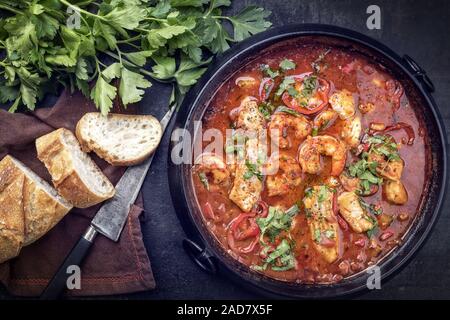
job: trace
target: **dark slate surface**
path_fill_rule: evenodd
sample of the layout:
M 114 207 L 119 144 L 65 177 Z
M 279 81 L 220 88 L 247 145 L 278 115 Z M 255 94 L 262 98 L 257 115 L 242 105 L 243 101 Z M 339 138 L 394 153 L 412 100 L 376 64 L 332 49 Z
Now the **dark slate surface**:
M 450 29 L 450 4 L 446 1 L 407 1 L 379 0 L 374 3 L 381 7 L 382 17 L 382 30 L 368 30 L 366 26 L 366 7 L 374 2 L 370 1 L 352 0 L 328 1 L 292 0 L 239 1 L 235 0 L 232 8 L 228 13 L 237 11 L 246 5 L 251 4 L 261 5 L 273 12 L 271 19 L 275 26 L 293 23 L 321 23 L 332 24 L 353 29 L 379 40 L 400 54 L 407 53 L 414 57 L 427 72 L 436 85 L 435 99 L 447 124 L 450 128 L 450 52 L 450 39 L 448 33 Z M 184 234 L 172 206 L 166 172 L 169 134 L 163 139 L 143 188 L 147 217 L 142 226 L 146 245 L 152 264 L 157 283 L 157 289 L 153 291 L 121 296 L 116 298 L 141 299 L 252 299 L 260 297 L 245 290 L 226 279 L 210 276 L 203 273 L 192 263 L 182 249 L 181 244 Z M 367 299 L 432 298 L 450 298 L 450 216 L 447 211 L 450 207 L 450 196 L 447 196 L 441 216 L 430 238 L 412 262 L 397 275 L 386 283 L 382 283 L 382 289 L 363 294 L 358 297 Z M 161 117 L 166 109 L 170 88 L 155 84 L 147 93 L 141 105 L 144 111 Z M 7 296 L 0 291 L 0 297 Z

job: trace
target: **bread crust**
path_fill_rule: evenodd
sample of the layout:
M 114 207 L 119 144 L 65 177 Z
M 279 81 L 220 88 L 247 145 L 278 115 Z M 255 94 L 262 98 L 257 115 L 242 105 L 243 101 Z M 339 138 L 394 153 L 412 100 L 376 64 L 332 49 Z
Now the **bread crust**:
M 23 201 L 22 193 L 23 195 L 24 174 L 17 169 L 10 158 L 7 155 L 0 163 L 0 263 L 15 257 L 18 255 L 23 244 L 25 236 Z
M 18 255 L 22 247 L 32 243 L 44 235 L 53 227 L 70 211 L 72 207 L 57 200 L 45 190 L 39 184 L 26 174 L 18 164 L 19 161 L 10 156 L 6 156 L 0 163 L 0 263 Z
M 36 142 L 37 153 L 39 160 L 43 162 L 51 175 L 53 184 L 60 194 L 74 206 L 80 208 L 84 208 L 92 206 L 113 197 L 115 192 L 114 187 L 109 194 L 101 195 L 96 193 L 85 184 L 76 170 L 73 162 L 72 155 L 63 142 L 63 134 L 73 134 L 63 127 L 52 132 L 37 139 Z M 100 173 L 102 171 L 98 169 Z
M 152 154 L 153 154 L 158 147 L 159 143 L 152 148 L 148 150 L 142 156 L 130 159 L 124 160 L 117 159 L 115 158 L 97 142 L 88 136 L 84 134 L 83 128 L 88 117 L 93 115 L 97 116 L 101 116 L 100 113 L 93 112 L 87 113 L 79 120 L 77 124 L 75 133 L 77 138 L 80 143 L 81 147 L 84 152 L 95 152 L 98 156 L 106 161 L 110 164 L 114 166 L 130 166 L 140 164 Z M 146 118 L 151 121 L 155 123 L 155 125 L 159 126 L 159 136 L 156 138 L 160 141 L 162 137 L 162 129 L 160 124 L 158 120 L 154 117 L 150 115 L 135 115 L 117 114 L 111 113 L 107 115 L 109 119 L 127 119 Z

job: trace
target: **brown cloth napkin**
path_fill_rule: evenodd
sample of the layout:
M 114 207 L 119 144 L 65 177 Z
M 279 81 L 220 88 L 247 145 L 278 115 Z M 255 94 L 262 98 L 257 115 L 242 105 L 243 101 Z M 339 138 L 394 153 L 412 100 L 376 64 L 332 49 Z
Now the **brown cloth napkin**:
M 154 289 L 155 284 L 149 259 L 143 243 L 139 219 L 142 212 L 142 198 L 140 197 L 132 208 L 118 244 L 102 236 L 98 236 L 81 269 L 81 290 L 68 290 L 68 295 L 79 296 L 120 294 Z M 74 245 L 89 225 L 90 221 L 102 204 L 86 209 L 74 209 L 45 236 L 30 246 L 24 247 L 18 257 L 0 265 L 0 280 L 12 294 L 23 296 L 36 296 L 40 294 Z M 42 108 L 31 114 L 12 114 L 0 109 L 0 160 L 8 153 L 22 161 L 43 178 L 50 182 L 50 177 L 45 167 L 36 157 L 35 139 L 57 128 L 64 127 L 73 131 L 78 120 L 87 112 L 96 110 L 91 102 L 78 93 L 71 95 L 65 91 L 52 108 Z M 125 167 L 114 167 L 92 154 L 94 160 L 115 186 L 125 170 Z

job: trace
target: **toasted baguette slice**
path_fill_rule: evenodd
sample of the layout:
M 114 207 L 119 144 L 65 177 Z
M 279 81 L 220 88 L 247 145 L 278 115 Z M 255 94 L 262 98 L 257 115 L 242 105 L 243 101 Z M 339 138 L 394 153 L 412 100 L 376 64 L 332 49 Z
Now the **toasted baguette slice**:
M 51 175 L 53 184 L 60 194 L 70 202 L 74 207 L 84 208 L 92 206 L 114 196 L 115 192 L 114 187 L 108 179 L 89 156 L 81 150 L 79 143 L 71 131 L 64 128 L 60 128 L 52 132 L 37 139 L 36 144 L 38 158 L 43 162 Z
M 32 243 L 44 235 L 64 217 L 71 210 L 72 205 L 63 198 L 57 194 L 56 190 L 22 163 L 18 160 L 10 156 L 6 156 L 0 163 L 0 263 L 18 255 L 21 247 Z
M 83 151 L 87 152 L 94 151 L 97 155 L 113 165 L 122 166 L 127 166 L 139 164 L 151 155 L 156 149 L 162 137 L 162 129 L 158 120 L 152 116 L 148 115 L 132 115 L 110 114 L 106 117 L 98 113 L 87 113 L 79 121 L 76 128 L 76 135 L 82 147 Z

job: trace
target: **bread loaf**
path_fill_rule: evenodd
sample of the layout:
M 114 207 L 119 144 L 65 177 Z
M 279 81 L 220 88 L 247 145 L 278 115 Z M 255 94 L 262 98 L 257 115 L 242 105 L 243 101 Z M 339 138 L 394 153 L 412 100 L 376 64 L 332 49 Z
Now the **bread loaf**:
M 18 160 L 9 155 L 0 160 L 0 263 L 17 256 L 23 246 L 27 245 L 32 243 L 41 237 L 60 221 L 71 209 L 72 205 L 56 193 L 58 192 L 51 186 Z

